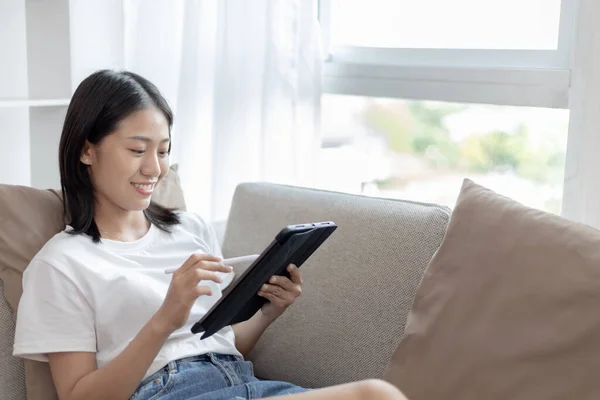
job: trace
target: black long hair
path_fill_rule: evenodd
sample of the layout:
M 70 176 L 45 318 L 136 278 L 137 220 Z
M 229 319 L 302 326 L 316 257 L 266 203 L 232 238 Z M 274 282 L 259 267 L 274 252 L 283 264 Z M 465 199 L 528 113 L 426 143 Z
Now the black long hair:
M 59 150 L 59 161 L 64 214 L 67 222 L 73 229 L 70 233 L 75 234 L 85 233 L 91 237 L 95 243 L 100 242 L 100 233 L 94 219 L 94 188 L 88 173 L 88 167 L 80 161 L 83 148 L 86 140 L 93 144 L 99 144 L 104 138 L 115 130 L 118 123 L 133 113 L 151 106 L 157 107 L 164 115 L 168 123 L 170 138 L 173 121 L 173 114 L 167 102 L 154 84 L 137 74 L 126 71 L 99 70 L 82 81 L 74 93 L 68 108 L 61 136 Z M 170 226 L 180 223 L 178 216 L 171 210 L 152 202 L 144 212 L 145 218 L 164 231 L 169 231 Z M 172 148 L 169 143 L 169 153 Z

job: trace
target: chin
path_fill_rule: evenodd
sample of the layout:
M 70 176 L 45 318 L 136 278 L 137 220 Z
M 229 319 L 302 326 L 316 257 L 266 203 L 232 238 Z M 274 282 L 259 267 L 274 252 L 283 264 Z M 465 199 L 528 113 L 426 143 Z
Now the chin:
M 150 198 L 148 201 L 144 202 L 145 203 L 141 206 L 140 210 L 145 210 L 150 206 L 151 202 Z
M 130 203 L 128 209 L 132 211 L 141 211 L 146 210 L 150 205 L 151 201 L 149 198 L 148 200 L 138 201 L 134 203 Z

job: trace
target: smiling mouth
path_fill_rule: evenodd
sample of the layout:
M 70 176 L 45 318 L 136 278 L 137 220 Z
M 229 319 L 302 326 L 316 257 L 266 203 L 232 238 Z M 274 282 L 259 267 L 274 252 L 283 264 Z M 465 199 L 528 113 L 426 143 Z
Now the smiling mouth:
M 156 184 L 143 184 L 131 183 L 135 188 L 140 190 L 141 191 L 149 193 L 151 193 L 155 185 Z

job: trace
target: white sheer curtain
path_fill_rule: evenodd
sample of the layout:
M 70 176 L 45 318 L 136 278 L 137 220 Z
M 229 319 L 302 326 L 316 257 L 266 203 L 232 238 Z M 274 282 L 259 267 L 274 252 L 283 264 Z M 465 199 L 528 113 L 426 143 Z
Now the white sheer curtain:
M 600 230 L 600 188 L 598 175 L 600 171 L 600 159 L 598 155 L 600 147 L 600 74 L 600 43 L 597 39 L 598 25 L 600 18 L 600 6 L 596 0 L 580 0 L 578 13 L 576 43 L 571 71 L 570 112 L 570 122 L 565 177 L 565 181 L 562 216 L 589 225 Z
M 226 219 L 235 186 L 240 182 L 263 181 L 309 186 L 313 183 L 319 145 L 319 122 L 322 56 L 316 14 L 316 2 L 304 0 L 152 0 L 124 0 L 123 13 L 125 68 L 139 73 L 155 83 L 171 103 L 175 113 L 172 162 L 178 162 L 188 208 L 212 220 Z

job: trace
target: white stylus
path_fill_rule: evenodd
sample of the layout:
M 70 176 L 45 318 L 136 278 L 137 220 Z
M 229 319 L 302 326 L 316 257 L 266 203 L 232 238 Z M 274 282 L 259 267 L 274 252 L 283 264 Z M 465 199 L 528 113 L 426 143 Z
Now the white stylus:
M 231 258 L 222 260 L 221 263 L 225 265 L 234 265 L 249 262 L 253 262 L 260 256 L 257 254 L 252 254 L 254 255 L 249 255 Z M 179 267 L 174 267 L 172 268 L 168 268 L 164 270 L 165 275 L 166 274 L 171 274 L 176 271 Z

